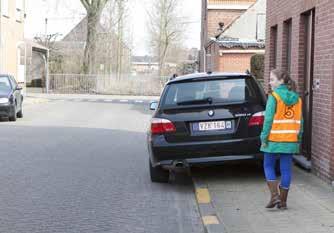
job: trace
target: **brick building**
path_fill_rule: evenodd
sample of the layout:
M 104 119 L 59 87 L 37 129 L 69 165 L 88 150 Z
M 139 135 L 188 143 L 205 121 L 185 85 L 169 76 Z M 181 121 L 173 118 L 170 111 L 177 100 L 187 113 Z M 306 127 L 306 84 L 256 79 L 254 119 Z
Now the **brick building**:
M 274 68 L 278 68 L 289 71 L 293 79 L 297 81 L 298 85 L 298 90 L 303 98 L 304 104 L 305 131 L 302 149 L 303 155 L 311 164 L 313 172 L 320 177 L 328 182 L 333 182 L 334 178 L 334 102 L 334 82 L 333 78 L 334 72 L 334 34 L 333 21 L 334 1 L 322 0 L 267 0 L 267 10 L 266 45 L 267 51 L 265 61 L 265 83 L 268 83 L 270 71 Z
M 255 0 L 251 1 L 239 0 L 230 1 L 218 0 L 203 0 L 202 25 L 202 44 L 200 64 L 201 71 L 209 70 L 212 71 L 237 72 L 243 72 L 250 69 L 250 61 L 252 56 L 256 54 L 264 54 L 265 26 L 266 0 Z M 219 30 L 219 22 L 224 23 L 224 27 Z

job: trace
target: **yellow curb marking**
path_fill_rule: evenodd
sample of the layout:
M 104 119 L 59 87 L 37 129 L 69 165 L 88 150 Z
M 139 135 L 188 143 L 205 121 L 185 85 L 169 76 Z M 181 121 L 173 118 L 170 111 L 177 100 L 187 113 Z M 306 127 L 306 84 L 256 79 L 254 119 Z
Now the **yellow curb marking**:
M 211 198 L 209 192 L 210 191 L 206 188 L 199 188 L 197 189 L 196 190 L 196 194 L 197 200 L 199 204 L 209 204 L 211 202 Z
M 206 225 L 215 225 L 219 224 L 219 221 L 217 217 L 215 216 L 204 216 L 203 215 L 202 220 L 205 226 Z

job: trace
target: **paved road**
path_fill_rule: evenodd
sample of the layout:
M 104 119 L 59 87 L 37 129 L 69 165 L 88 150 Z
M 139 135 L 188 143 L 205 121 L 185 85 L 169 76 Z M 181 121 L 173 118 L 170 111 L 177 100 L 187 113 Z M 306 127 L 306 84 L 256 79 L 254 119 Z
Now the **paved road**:
M 120 233 L 124 232 L 153 233 L 201 233 L 203 230 L 196 204 L 192 185 L 189 178 L 180 179 L 176 184 L 152 184 L 149 180 L 145 133 L 150 115 L 145 104 L 137 104 L 78 101 L 67 101 L 55 100 L 46 103 L 30 104 L 24 110 L 25 117 L 16 123 L 0 122 L 0 160 L 0 232 L 63 232 L 111 232 Z

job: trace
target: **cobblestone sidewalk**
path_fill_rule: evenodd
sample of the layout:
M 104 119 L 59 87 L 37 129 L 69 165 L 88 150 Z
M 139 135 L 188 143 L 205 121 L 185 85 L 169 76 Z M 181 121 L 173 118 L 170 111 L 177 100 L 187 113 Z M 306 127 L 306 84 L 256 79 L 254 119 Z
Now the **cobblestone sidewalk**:
M 224 229 L 222 232 L 235 233 L 334 233 L 334 192 L 331 186 L 323 182 L 312 174 L 295 167 L 293 182 L 288 199 L 288 205 L 289 209 L 285 211 L 281 211 L 277 209 L 270 210 L 263 208 L 269 199 L 269 194 L 261 170 L 257 168 L 245 169 L 234 166 L 230 167 L 226 164 L 226 168 L 219 168 L 219 171 L 201 176 L 201 182 L 206 184 L 210 192 L 212 204 L 216 212 L 218 218 Z

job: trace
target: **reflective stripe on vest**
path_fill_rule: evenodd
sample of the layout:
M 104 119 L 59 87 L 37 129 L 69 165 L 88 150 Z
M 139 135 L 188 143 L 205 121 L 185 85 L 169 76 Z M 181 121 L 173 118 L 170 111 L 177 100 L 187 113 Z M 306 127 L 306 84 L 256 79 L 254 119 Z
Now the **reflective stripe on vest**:
M 277 93 L 273 92 L 272 94 L 275 99 L 277 104 L 276 111 L 268 140 L 274 142 L 298 142 L 298 137 L 300 130 L 301 126 L 302 110 L 302 102 L 300 98 L 298 102 L 294 105 L 290 106 L 285 105 L 283 101 Z

